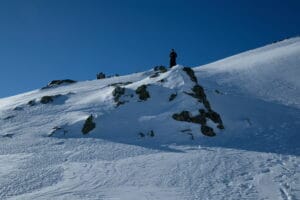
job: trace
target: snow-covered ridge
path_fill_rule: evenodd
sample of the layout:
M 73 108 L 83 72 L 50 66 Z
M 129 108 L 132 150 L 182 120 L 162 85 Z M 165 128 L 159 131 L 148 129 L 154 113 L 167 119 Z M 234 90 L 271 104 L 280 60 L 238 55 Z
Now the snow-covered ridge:
M 40 127 L 37 135 L 47 135 L 71 138 L 74 137 L 84 137 L 81 131 L 85 121 L 90 115 L 95 121 L 96 125 L 95 129 L 85 137 L 108 138 L 117 138 L 131 142 L 145 136 L 151 132 L 156 133 L 160 133 L 154 138 L 161 142 L 167 139 L 167 143 L 176 142 L 188 141 L 190 137 L 195 138 L 194 134 L 198 135 L 202 132 L 211 132 L 210 135 L 215 135 L 219 128 L 209 119 L 209 113 L 216 115 L 215 120 L 219 120 L 219 125 L 223 127 L 220 116 L 215 112 L 204 94 L 194 94 L 193 89 L 196 84 L 199 90 L 204 90 L 197 83 L 197 80 L 192 81 L 182 66 L 177 66 L 166 72 L 161 72 L 153 70 L 129 76 L 71 84 L 38 90 L 19 96 L 3 99 L 1 109 L 4 111 L 0 117 L 5 121 L 20 124 L 25 127 Z M 195 121 L 198 126 L 198 131 L 196 125 L 192 126 L 189 125 L 184 128 L 183 124 L 176 121 L 172 115 L 179 114 L 183 111 L 188 112 L 186 119 L 177 119 L 181 121 L 184 120 L 188 122 Z M 147 87 L 145 91 L 149 93 L 149 98 L 143 99 L 140 98 L 137 91 L 142 86 Z M 199 121 L 201 117 L 199 113 L 199 109 L 203 109 L 204 121 L 201 127 Z M 26 115 L 30 115 L 33 118 L 45 118 L 42 120 L 32 120 L 28 123 Z M 119 135 L 123 130 L 127 130 L 126 135 Z M 121 90 L 121 94 L 115 94 L 117 90 Z M 195 134 L 191 133 L 194 128 Z M 171 134 L 175 131 L 178 134 Z M 170 130 L 168 127 L 174 127 Z M 172 99 L 169 98 L 173 95 Z
M 299 66 L 300 38 L 294 38 L 241 54 L 204 66 L 193 68 L 196 78 L 184 71 L 182 66 L 177 66 L 166 71 L 154 70 L 118 77 L 60 85 L 0 99 L 0 199 L 120 199 L 124 200 L 145 199 L 177 199 L 181 200 L 202 199 L 300 199 L 299 189 L 300 141 L 299 76 Z M 220 122 L 216 123 L 208 117 L 203 120 L 200 114 L 201 109 L 208 114 L 210 109 L 220 114 L 225 129 L 219 128 Z M 216 137 L 208 137 L 202 134 L 202 127 L 204 123 L 215 130 Z M 96 127 L 83 134 L 82 130 L 90 115 Z
M 278 103 L 295 107 L 300 108 L 300 44 L 300 36 L 253 50 L 230 57 L 213 63 L 196 68 L 195 70 L 200 78 L 203 82 L 213 80 L 221 88 L 226 88 L 227 91 L 233 90 L 249 97 L 257 97 L 263 100 L 270 101 L 274 101 Z

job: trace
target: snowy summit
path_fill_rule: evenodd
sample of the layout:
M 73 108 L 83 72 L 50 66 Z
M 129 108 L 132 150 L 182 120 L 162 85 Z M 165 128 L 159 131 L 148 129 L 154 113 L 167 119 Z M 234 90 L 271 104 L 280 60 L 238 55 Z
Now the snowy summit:
M 207 65 L 192 68 L 179 65 L 169 68 L 158 66 L 145 72 L 81 82 L 70 80 L 57 80 L 40 89 L 11 97 L 0 99 L 0 199 L 108 199 L 132 200 L 155 199 L 169 200 L 216 199 L 248 199 L 293 200 L 300 199 L 300 37 L 279 42 L 218 61 Z

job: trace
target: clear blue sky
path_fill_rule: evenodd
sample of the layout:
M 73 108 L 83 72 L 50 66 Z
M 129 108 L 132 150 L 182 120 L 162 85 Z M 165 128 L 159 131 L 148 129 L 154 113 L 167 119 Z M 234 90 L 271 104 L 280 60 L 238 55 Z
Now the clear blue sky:
M 174 47 L 179 55 L 178 63 L 189 66 L 198 66 L 250 49 L 254 48 L 288 37 L 300 35 L 300 0 L 208 0 L 88 0 L 0 0 L 0 98 L 42 87 L 52 80 L 68 78 L 78 80 L 95 79 L 96 73 L 102 71 L 108 74 L 125 74 L 145 70 L 160 64 L 167 65 L 169 50 Z

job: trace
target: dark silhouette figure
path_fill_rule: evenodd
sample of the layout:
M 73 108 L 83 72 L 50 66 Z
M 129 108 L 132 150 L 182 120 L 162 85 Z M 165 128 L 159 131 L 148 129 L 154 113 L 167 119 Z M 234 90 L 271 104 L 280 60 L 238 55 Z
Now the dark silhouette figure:
M 172 49 L 170 55 L 170 68 L 171 68 L 176 65 L 176 61 L 177 55 L 174 49 Z

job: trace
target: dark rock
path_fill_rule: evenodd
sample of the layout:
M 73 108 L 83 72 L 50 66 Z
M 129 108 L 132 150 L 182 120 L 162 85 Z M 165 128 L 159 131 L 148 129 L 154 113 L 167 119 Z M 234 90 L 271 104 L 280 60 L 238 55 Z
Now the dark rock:
M 206 119 L 204 115 L 197 115 L 193 117 L 192 116 L 191 120 L 193 123 L 202 124 L 200 125 L 205 125 L 206 123 Z
M 155 78 L 159 76 L 159 73 L 157 72 L 153 74 L 149 77 L 151 78 Z
M 150 76 L 150 78 L 155 78 L 159 76 L 161 72 L 162 73 L 163 73 L 167 72 L 167 68 L 164 66 L 158 66 L 154 67 L 154 69 L 155 73 Z
M 183 71 L 185 71 L 192 81 L 196 83 L 198 82 L 193 70 L 191 70 L 193 69 L 189 67 L 185 67 L 184 66 Z
M 200 114 L 195 116 L 191 116 L 189 112 L 187 111 L 182 111 L 181 113 L 177 114 L 173 114 L 172 118 L 178 121 L 182 121 L 194 123 L 201 124 L 201 131 L 204 135 L 209 136 L 214 136 L 216 135 L 212 128 L 206 125 L 207 120 L 206 119 L 206 113 L 204 109 L 200 109 L 199 112 Z M 218 124 L 221 126 L 219 127 L 218 125 L 218 128 L 222 129 L 221 125 L 223 126 L 222 124 Z M 183 130 L 182 132 L 184 132 Z
M 155 135 L 153 130 L 152 130 L 147 134 L 151 137 L 154 137 Z
M 177 93 L 174 93 L 170 95 L 169 100 L 169 101 L 173 101 L 177 96 Z
M 193 85 L 192 91 L 194 91 L 190 93 L 188 92 L 184 92 L 184 93 L 193 97 L 197 99 L 198 99 L 199 102 L 203 102 L 206 101 L 206 95 L 204 91 L 203 87 L 197 84 L 194 87 Z
M 215 93 L 220 94 L 222 94 L 220 91 L 216 89 L 215 92 Z
M 30 100 L 27 104 L 30 106 L 32 106 L 36 105 L 36 101 L 34 100 Z
M 53 98 L 53 96 L 43 96 L 40 101 L 42 104 L 46 104 L 50 103 L 54 101 Z
M 138 134 L 138 135 L 143 138 L 145 137 L 145 134 L 141 132 Z
M 204 99 L 203 100 L 203 104 L 207 110 L 211 110 L 211 107 L 209 102 L 206 98 Z
M 123 86 L 131 84 L 133 82 L 116 82 L 118 83 L 113 83 L 108 85 L 108 86 L 112 86 L 116 87 L 119 86 Z
M 112 94 L 114 97 L 115 102 L 119 101 L 119 98 L 123 95 L 125 94 L 125 88 L 118 86 L 116 87 L 115 88 L 112 93 Z
M 203 125 L 206 125 L 207 120 L 206 119 L 206 113 L 204 109 L 200 109 L 199 111 L 199 115 L 197 115 L 191 118 L 192 122 L 195 123 Z
M 68 97 L 64 95 L 58 94 L 59 95 L 47 96 L 43 96 L 40 101 L 40 103 L 45 104 L 46 104 L 54 102 L 54 100 L 59 98 L 61 99 L 61 103 L 68 99 Z M 71 94 L 73 93 L 68 93 Z
M 124 104 L 126 103 L 123 101 L 118 101 L 116 104 L 117 107 Z
M 150 95 L 148 91 L 147 92 L 147 87 L 146 85 L 143 85 L 139 86 L 136 90 L 136 94 L 140 95 L 139 96 L 139 99 L 144 101 L 148 99 L 149 97 L 150 99 Z
M 49 83 L 48 84 L 47 86 L 42 88 L 42 89 L 46 89 L 54 87 L 60 85 L 65 84 L 69 84 L 76 83 L 76 81 L 69 79 L 65 79 L 63 80 L 54 80 Z
M 63 80 L 54 80 L 52 81 L 48 84 L 49 86 L 54 85 L 60 85 L 64 83 L 69 83 L 67 84 L 76 83 L 76 81 L 69 79 L 65 79 Z
M 196 116 L 191 117 L 191 122 L 194 123 L 201 124 L 201 121 L 202 119 L 200 115 L 196 115 Z
M 192 90 L 194 93 L 194 97 L 201 101 L 202 103 L 205 98 L 206 100 L 206 95 L 205 95 L 203 87 L 199 86 L 201 85 L 196 84 L 192 89 Z
M 181 121 L 192 122 L 192 119 L 189 112 L 187 111 L 182 111 L 181 113 L 177 114 L 177 113 L 172 115 L 172 118 L 178 121 Z
M 101 72 L 96 75 L 97 79 L 105 79 L 106 77 L 106 75 L 102 72 Z
M 158 72 L 163 73 L 167 72 L 167 68 L 166 67 L 161 65 L 162 66 L 158 66 L 154 67 L 154 71 L 160 71 Z
M 15 135 L 13 134 L 6 134 L 1 136 L 3 137 L 6 138 L 4 137 L 11 138 Z
M 225 129 L 224 125 L 222 124 L 218 124 L 217 127 L 218 128 L 222 130 Z
M 219 114 L 212 110 L 210 110 L 206 113 L 206 117 L 210 119 L 215 123 L 217 123 L 222 124 L 222 120 Z
M 201 126 L 201 131 L 203 134 L 204 135 L 211 137 L 215 136 L 216 135 L 211 127 L 204 125 Z
M 85 134 L 86 134 L 93 130 L 96 126 L 95 122 L 93 122 L 94 118 L 93 115 L 90 115 L 86 120 L 84 126 L 83 124 L 82 133 Z

